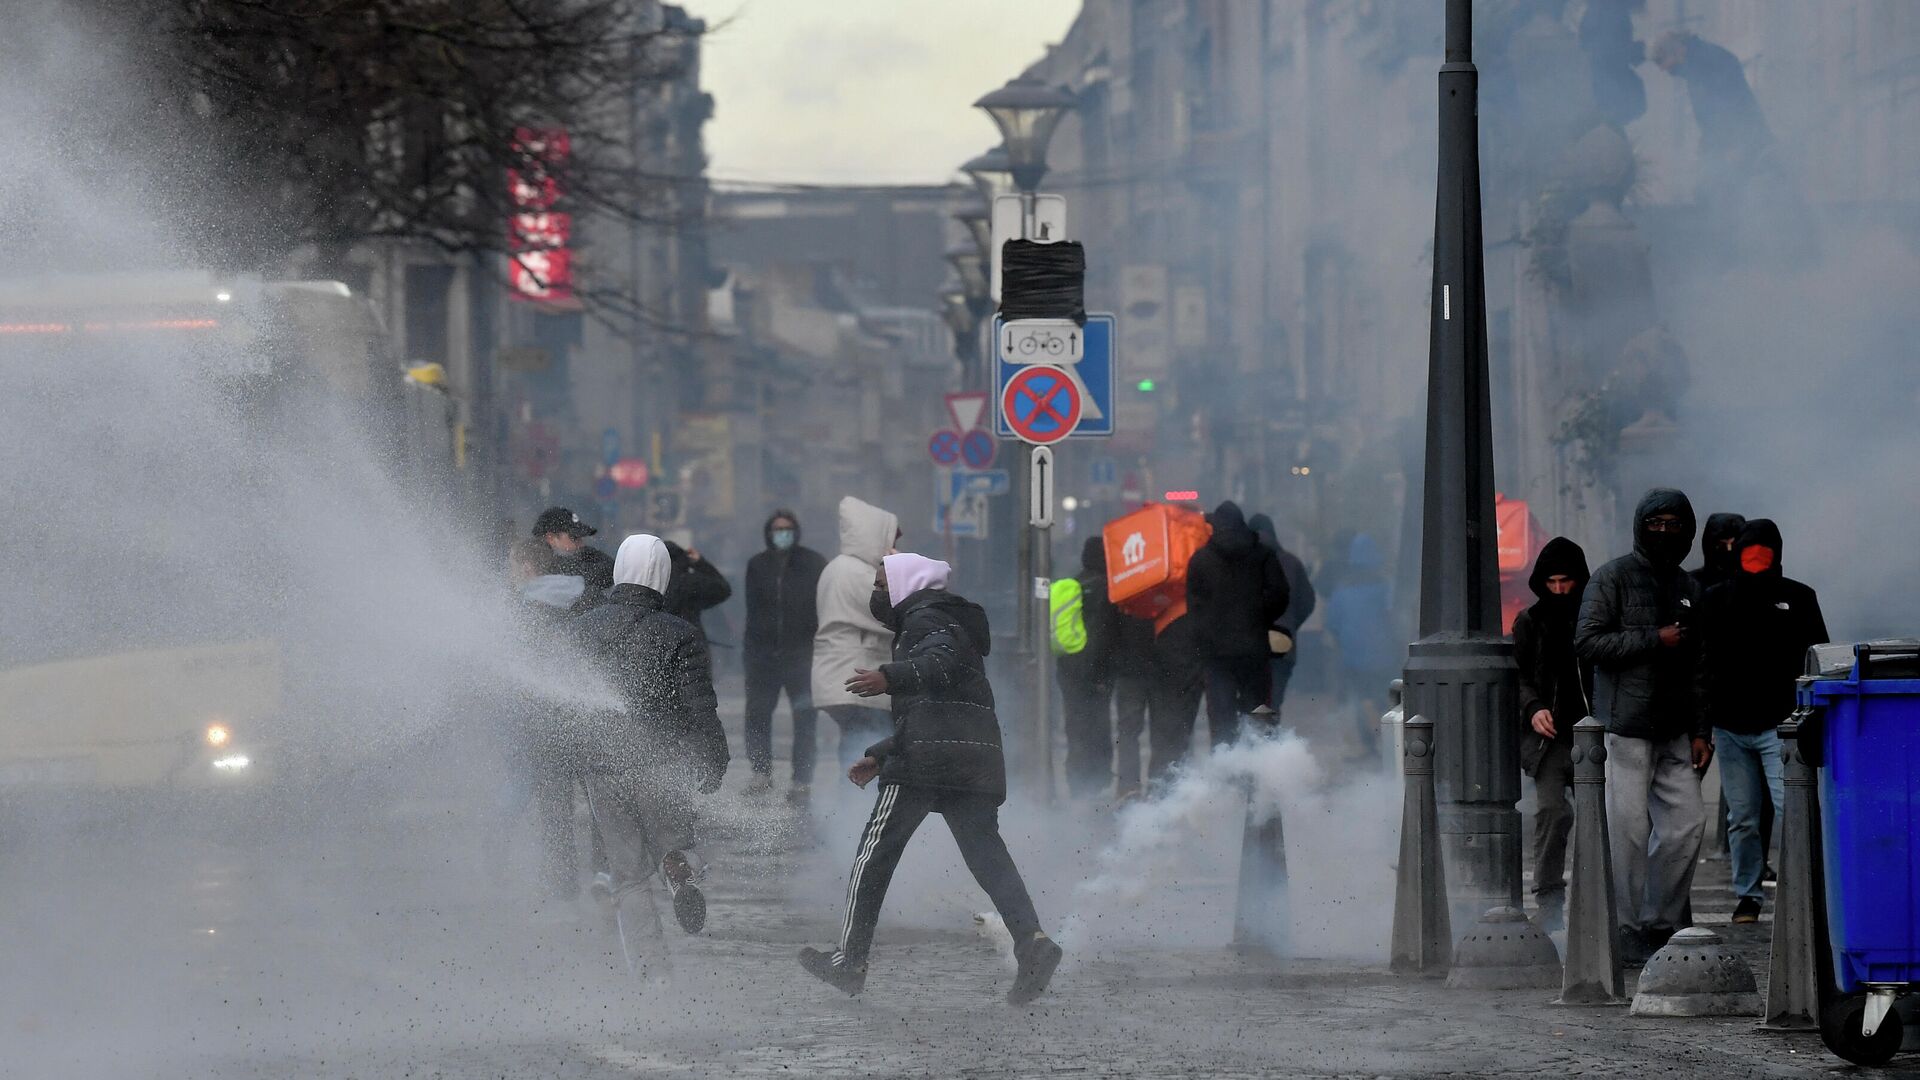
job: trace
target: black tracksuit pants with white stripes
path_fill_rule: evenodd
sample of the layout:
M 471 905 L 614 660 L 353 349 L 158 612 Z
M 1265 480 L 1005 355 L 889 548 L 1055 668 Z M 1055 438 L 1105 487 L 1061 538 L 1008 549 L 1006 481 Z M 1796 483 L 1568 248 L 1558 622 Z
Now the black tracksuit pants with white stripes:
M 1041 929 L 1032 900 L 1001 836 L 998 825 L 998 807 L 988 797 L 962 792 L 894 784 L 883 787 L 862 837 L 850 877 L 847 914 L 835 963 L 853 967 L 865 966 L 886 891 L 908 841 L 929 812 L 943 815 L 969 870 L 994 903 L 1016 943 L 1025 942 Z

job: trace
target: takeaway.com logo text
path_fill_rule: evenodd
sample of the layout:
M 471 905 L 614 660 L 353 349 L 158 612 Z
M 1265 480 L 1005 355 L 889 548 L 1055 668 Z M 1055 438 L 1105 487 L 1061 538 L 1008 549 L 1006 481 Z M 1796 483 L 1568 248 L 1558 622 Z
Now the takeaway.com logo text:
M 1147 557 L 1147 541 L 1142 532 L 1134 532 L 1128 536 L 1121 546 L 1120 555 L 1126 568 L 1110 576 L 1110 585 L 1117 585 L 1139 575 L 1153 571 L 1163 562 L 1163 556 Z

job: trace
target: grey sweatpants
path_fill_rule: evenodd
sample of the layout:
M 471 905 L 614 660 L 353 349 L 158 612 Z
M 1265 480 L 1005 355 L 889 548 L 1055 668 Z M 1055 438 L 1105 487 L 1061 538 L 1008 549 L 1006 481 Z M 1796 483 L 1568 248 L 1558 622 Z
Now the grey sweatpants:
M 1692 768 L 1690 738 L 1684 735 L 1660 742 L 1606 734 L 1606 801 L 1618 919 L 1623 928 L 1684 928 L 1693 876 L 1706 822 L 1699 778 Z
M 663 858 L 670 852 L 687 851 L 694 843 L 693 789 L 676 771 L 634 770 L 616 773 L 595 773 L 585 779 L 593 820 L 604 842 L 613 886 L 613 913 L 625 961 L 632 971 L 663 975 L 668 963 L 662 925 L 652 898 L 652 884 Z

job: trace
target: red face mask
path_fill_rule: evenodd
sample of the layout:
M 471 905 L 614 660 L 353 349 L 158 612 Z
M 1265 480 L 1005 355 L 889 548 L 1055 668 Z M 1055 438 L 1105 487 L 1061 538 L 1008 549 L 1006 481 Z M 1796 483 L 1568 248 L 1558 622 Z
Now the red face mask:
M 1773 567 L 1775 559 L 1774 550 L 1763 545 L 1750 545 L 1742 550 L 1740 554 L 1741 567 L 1746 573 L 1753 574 L 1763 573 Z

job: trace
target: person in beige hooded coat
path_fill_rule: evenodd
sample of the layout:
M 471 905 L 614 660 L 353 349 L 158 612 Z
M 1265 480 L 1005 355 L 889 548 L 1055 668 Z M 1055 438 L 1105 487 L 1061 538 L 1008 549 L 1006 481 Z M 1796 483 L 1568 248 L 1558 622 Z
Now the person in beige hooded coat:
M 848 495 L 839 504 L 840 553 L 826 565 L 817 585 L 818 628 L 813 641 L 812 690 L 814 705 L 827 713 L 840 728 L 840 755 L 843 768 L 862 758 L 866 747 L 892 732 L 889 698 L 859 698 L 845 687 L 856 668 L 875 669 L 891 659 L 892 632 L 869 611 L 876 572 L 900 535 L 897 516 Z

